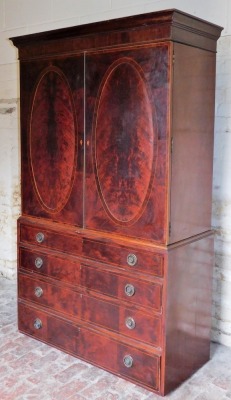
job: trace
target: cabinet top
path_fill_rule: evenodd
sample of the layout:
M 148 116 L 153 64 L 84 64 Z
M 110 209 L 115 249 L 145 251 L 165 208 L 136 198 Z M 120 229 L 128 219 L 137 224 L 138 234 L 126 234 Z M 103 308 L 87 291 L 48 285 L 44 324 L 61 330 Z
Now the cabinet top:
M 173 41 L 201 48 L 215 52 L 217 39 L 221 36 L 222 27 L 175 9 L 161 11 L 109 20 L 92 23 L 27 35 L 15 37 L 10 39 L 19 50 L 19 58 L 24 59 L 39 58 L 48 55 L 70 54 L 92 50 L 132 44 L 140 44 L 165 41 Z

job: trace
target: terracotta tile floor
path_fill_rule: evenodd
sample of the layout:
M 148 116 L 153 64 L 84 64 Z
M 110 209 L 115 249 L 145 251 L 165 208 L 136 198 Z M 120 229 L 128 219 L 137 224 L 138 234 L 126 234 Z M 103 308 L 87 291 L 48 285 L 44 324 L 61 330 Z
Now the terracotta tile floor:
M 16 317 L 16 283 L 0 277 L 0 400 L 132 400 L 153 400 L 162 398 L 154 394 L 81 361 L 17 332 Z M 174 400 L 226 400 L 231 399 L 231 349 L 217 344 L 211 344 L 211 360 L 190 379 L 179 388 L 164 398 Z

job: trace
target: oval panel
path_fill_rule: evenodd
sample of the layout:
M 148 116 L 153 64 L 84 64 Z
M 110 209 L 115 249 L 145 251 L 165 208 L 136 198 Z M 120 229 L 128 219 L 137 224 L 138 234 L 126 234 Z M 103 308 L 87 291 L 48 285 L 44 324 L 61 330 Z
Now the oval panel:
M 75 168 L 76 147 L 75 134 L 75 125 L 74 110 L 69 87 L 61 71 L 52 68 L 48 70 L 43 74 L 38 83 L 35 92 L 32 109 L 30 124 L 30 149 L 31 167 L 36 191 L 41 204 L 43 208 L 50 212 L 59 212 L 67 202 L 72 186 Z
M 153 115 L 146 85 L 141 69 L 135 62 L 121 60 L 110 67 L 106 75 L 100 93 L 96 114 L 95 137 L 95 165 L 98 187 L 105 209 L 110 217 L 116 222 L 122 224 L 130 224 L 139 218 L 146 204 L 152 183 L 155 149 L 155 134 L 153 126 Z

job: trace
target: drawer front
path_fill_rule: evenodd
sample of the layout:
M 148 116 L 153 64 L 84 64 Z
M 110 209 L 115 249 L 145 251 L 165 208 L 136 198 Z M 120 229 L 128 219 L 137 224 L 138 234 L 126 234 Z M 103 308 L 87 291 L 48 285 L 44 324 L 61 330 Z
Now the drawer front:
M 18 292 L 19 298 L 24 300 L 31 301 L 44 306 L 69 315 L 79 318 L 81 317 L 81 297 L 80 293 L 74 291 L 68 288 L 64 288 L 53 284 L 51 284 L 39 279 L 35 279 L 25 275 L 19 274 L 18 281 Z
M 125 248 L 121 246 L 111 245 L 102 242 L 92 241 L 84 238 L 83 243 L 83 252 L 84 256 L 107 263 L 120 266 L 127 269 L 132 272 L 137 271 L 154 275 L 154 276 L 163 277 L 164 267 L 164 258 L 162 254 L 153 253 L 148 251 L 138 250 L 131 248 Z
M 81 285 L 98 292 L 113 297 L 126 301 L 131 305 L 134 304 L 145 307 L 149 307 L 156 311 L 161 311 L 162 299 L 162 285 L 158 283 L 151 283 L 140 280 L 134 279 L 133 276 L 122 276 L 105 270 L 101 270 L 96 267 L 92 267 L 85 265 L 81 265 Z
M 69 259 L 67 259 L 46 254 L 41 251 L 27 250 L 29 249 L 19 248 L 19 269 L 25 269 L 31 272 L 35 272 L 61 281 L 77 285 L 79 285 L 80 279 L 80 263 L 78 260 L 74 262 Z
M 104 301 L 91 297 L 84 296 L 82 304 L 82 316 L 83 320 L 93 323 L 101 327 L 129 337 L 144 342 L 149 343 L 157 347 L 161 347 L 161 317 L 157 315 L 152 316 L 135 310 L 129 309 Z
M 149 354 L 129 345 L 125 345 L 104 335 L 99 334 L 80 326 L 76 326 L 43 312 L 19 303 L 18 308 L 18 312 L 19 330 L 36 338 L 61 349 L 118 375 L 153 390 L 158 391 L 160 386 L 160 357 L 154 354 Z
M 160 386 L 160 357 L 152 354 L 147 354 L 140 350 L 128 345 L 128 346 L 96 333 L 85 331 L 87 330 L 81 330 L 81 339 L 79 345 L 79 353 L 82 358 L 97 365 L 126 378 L 127 379 L 140 384 L 150 389 L 158 391 Z
M 47 343 L 71 353 L 77 353 L 77 345 L 79 337 L 79 329 L 74 326 L 73 325 L 62 320 L 62 321 L 39 310 L 26 306 L 20 303 L 18 305 L 18 324 L 19 330 Z
M 46 229 L 42 227 L 36 227 L 23 224 L 20 224 L 20 243 L 27 243 L 38 246 L 42 248 L 48 248 L 55 249 L 62 252 L 69 253 L 75 255 L 81 255 L 82 251 L 82 239 L 76 235 L 61 234 L 53 231 L 49 229 Z

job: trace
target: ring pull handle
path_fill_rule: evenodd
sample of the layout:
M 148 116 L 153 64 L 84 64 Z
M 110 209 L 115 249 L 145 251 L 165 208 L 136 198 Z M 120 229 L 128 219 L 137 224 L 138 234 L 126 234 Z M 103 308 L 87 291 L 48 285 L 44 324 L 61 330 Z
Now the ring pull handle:
M 137 263 L 138 259 L 136 255 L 132 253 L 130 253 L 129 255 L 128 253 L 127 260 L 127 264 L 130 266 L 135 266 Z
M 124 289 L 125 293 L 128 297 L 132 297 L 135 293 L 135 287 L 131 284 L 126 284 L 126 285 Z
M 34 322 L 34 327 L 37 331 L 38 330 L 42 328 L 42 321 L 38 318 L 36 318 Z
M 132 317 L 128 317 L 127 319 L 126 317 L 125 323 L 126 327 L 131 330 L 132 330 L 136 327 L 136 323 L 134 319 Z
M 36 240 L 38 243 L 42 243 L 44 241 L 45 237 L 43 233 L 42 232 L 38 232 L 36 235 Z
M 131 355 L 125 355 L 123 359 L 123 364 L 124 362 L 125 367 L 130 368 L 133 366 L 133 359 Z
M 36 297 L 38 298 L 42 296 L 43 294 L 43 289 L 40 287 L 36 287 L 34 291 Z
M 37 269 L 38 267 L 38 269 L 42 267 L 43 263 L 43 262 L 42 258 L 38 257 L 35 259 L 35 265 Z

